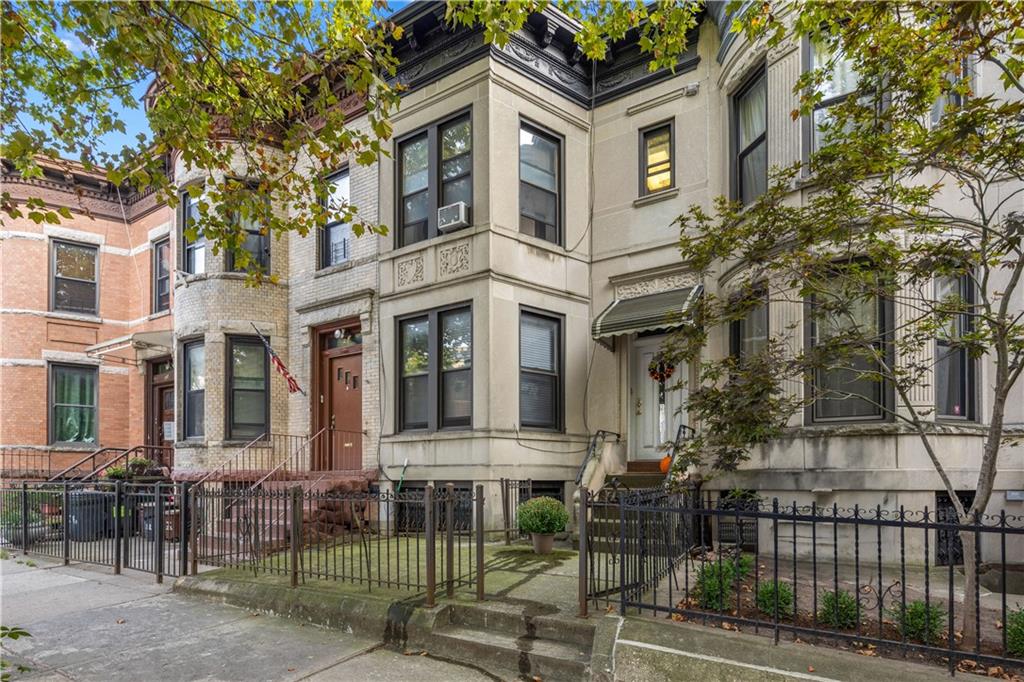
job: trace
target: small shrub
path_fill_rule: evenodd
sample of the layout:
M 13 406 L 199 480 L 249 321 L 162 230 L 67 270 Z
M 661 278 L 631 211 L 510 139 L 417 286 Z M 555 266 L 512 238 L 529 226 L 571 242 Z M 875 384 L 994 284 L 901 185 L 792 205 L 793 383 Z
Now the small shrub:
M 519 529 L 524 532 L 542 534 L 552 534 L 564 530 L 569 517 L 564 505 L 556 499 L 549 497 L 536 497 L 525 502 L 518 507 Z
M 124 480 L 127 476 L 127 470 L 122 466 L 111 466 L 106 468 L 103 474 L 105 478 L 112 480 Z
M 695 590 L 699 605 L 703 608 L 717 610 L 725 610 L 732 602 L 735 575 L 734 564 L 728 561 L 719 562 L 715 561 L 707 563 L 698 570 L 695 586 Z
M 1024 608 L 1018 608 L 1008 613 L 1005 626 L 1006 632 L 1007 652 L 1011 655 L 1018 657 L 1024 657 Z
M 775 582 L 761 584 L 756 595 L 756 605 L 759 611 L 769 616 L 774 617 L 777 597 L 778 603 L 778 616 L 783 617 L 792 617 L 793 611 L 794 593 L 789 583 Z
M 739 556 L 734 562 L 736 569 L 736 577 L 741 581 L 748 577 L 753 570 L 754 562 L 754 557 L 748 554 Z
M 134 475 L 142 475 L 155 466 L 152 460 L 142 457 L 137 457 L 130 460 L 127 465 L 127 472 Z
M 945 623 L 945 614 L 939 606 L 929 604 L 921 600 L 915 600 L 907 603 L 905 609 L 898 607 L 890 610 L 890 614 L 902 634 L 909 639 L 921 641 L 926 644 L 931 644 L 939 641 L 942 629 Z
M 835 628 L 846 629 L 855 627 L 857 623 L 857 603 L 855 597 L 846 591 L 826 591 L 821 596 L 821 606 L 818 617 L 825 624 Z

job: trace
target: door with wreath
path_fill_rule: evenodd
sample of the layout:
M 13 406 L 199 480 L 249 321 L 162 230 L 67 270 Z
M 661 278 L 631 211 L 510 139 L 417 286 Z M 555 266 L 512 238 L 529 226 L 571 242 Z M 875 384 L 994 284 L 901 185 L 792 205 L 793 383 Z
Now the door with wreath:
M 629 458 L 635 460 L 661 459 L 667 453 L 661 446 L 675 438 L 679 425 L 686 423 L 686 417 L 680 409 L 687 399 L 687 389 L 678 385 L 681 379 L 688 378 L 687 367 L 676 367 L 663 361 L 660 355 L 661 346 L 667 340 L 665 335 L 635 338 L 632 345 L 630 369 L 630 401 Z

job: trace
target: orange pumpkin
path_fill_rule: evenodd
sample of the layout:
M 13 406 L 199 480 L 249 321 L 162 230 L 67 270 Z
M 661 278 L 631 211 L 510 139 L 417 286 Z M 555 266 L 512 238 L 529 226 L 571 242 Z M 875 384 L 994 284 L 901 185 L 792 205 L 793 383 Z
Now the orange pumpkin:
M 660 461 L 659 467 L 662 474 L 667 474 L 672 462 L 672 458 L 669 454 L 664 457 Z

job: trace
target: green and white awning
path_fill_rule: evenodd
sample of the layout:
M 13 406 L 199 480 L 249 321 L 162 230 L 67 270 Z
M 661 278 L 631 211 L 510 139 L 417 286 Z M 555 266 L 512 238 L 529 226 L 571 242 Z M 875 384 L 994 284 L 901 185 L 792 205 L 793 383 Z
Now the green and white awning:
M 702 286 L 698 285 L 690 288 L 680 288 L 633 298 L 615 300 L 595 318 L 592 327 L 592 337 L 596 340 L 620 335 L 652 331 L 676 327 L 686 320 L 694 304 L 702 293 Z

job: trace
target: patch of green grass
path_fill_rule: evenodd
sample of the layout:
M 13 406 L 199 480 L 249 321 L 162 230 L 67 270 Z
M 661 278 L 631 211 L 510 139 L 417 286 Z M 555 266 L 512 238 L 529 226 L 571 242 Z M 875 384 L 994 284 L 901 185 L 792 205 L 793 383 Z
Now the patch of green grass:
M 37 564 L 33 561 L 29 560 L 25 560 L 25 565 L 31 567 L 37 567 Z
M 7 560 L 11 558 L 11 556 L 8 551 L 4 549 L 0 549 L 0 560 Z

